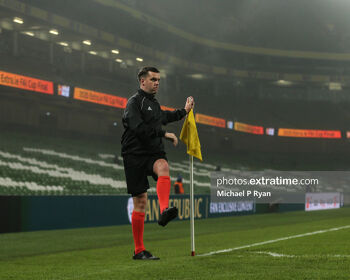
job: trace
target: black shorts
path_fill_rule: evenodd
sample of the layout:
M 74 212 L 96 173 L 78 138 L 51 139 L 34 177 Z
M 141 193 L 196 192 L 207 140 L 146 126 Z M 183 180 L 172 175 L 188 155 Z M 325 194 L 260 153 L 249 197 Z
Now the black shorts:
M 165 153 L 158 153 L 160 154 L 148 155 L 131 155 L 131 154 L 123 156 L 124 168 L 126 179 L 128 193 L 134 196 L 144 193 L 150 188 L 147 176 L 152 176 L 155 181 L 157 181 L 158 177 L 153 171 L 153 165 L 155 161 L 159 159 L 163 159 L 167 160 Z

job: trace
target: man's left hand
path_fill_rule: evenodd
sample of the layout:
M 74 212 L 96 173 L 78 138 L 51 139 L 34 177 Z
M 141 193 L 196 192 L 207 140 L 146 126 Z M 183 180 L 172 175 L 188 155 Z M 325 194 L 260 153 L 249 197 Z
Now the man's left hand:
M 178 143 L 178 140 L 175 134 L 173 133 L 166 132 L 164 137 L 169 140 L 172 141 L 174 146 L 176 147 Z

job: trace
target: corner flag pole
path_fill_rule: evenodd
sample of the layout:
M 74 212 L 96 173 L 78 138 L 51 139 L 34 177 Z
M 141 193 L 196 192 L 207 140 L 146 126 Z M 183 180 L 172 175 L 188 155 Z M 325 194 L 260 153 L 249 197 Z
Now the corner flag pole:
M 188 156 L 190 157 L 190 218 L 191 236 L 191 256 L 195 256 L 195 244 L 194 225 L 194 196 L 193 177 L 193 157 L 192 155 Z
M 193 162 L 193 157 L 196 157 L 202 161 L 202 157 L 200 143 L 196 126 L 194 115 L 192 108 L 187 115 L 182 128 L 180 135 L 180 140 L 186 144 L 187 148 L 187 154 L 191 155 L 189 156 L 190 172 L 190 216 L 191 238 L 191 256 L 195 256 L 195 247 L 194 224 L 194 216 L 195 211 L 194 210 L 195 206 L 194 199 L 194 184 L 193 175 L 194 171 Z

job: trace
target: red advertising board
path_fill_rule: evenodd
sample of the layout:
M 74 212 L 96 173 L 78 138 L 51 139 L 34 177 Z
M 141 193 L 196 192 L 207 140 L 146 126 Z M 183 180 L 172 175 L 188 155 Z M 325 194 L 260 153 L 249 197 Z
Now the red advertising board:
M 0 71 L 0 85 L 28 90 L 52 95 L 54 93 L 53 86 L 53 82 L 48 81 L 20 75 L 15 74 L 2 71 Z
M 235 122 L 234 125 L 234 130 L 247 133 L 263 135 L 264 133 L 264 128 L 261 126 L 256 126 L 248 124 L 237 122 Z
M 226 126 L 226 120 L 221 118 L 214 117 L 202 114 L 196 113 L 195 115 L 195 119 L 197 123 L 209 125 L 219 127 L 225 128 Z
M 74 92 L 74 99 L 100 104 L 114 107 L 119 108 L 124 108 L 126 107 L 127 99 L 122 97 L 119 97 L 114 95 L 102 93 L 90 90 L 75 87 Z
M 173 111 L 177 109 L 165 106 L 162 105 L 161 108 L 163 111 Z
M 294 129 L 280 128 L 278 131 L 278 136 L 289 137 L 313 138 L 341 138 L 341 131 L 335 130 L 323 130 L 303 129 Z

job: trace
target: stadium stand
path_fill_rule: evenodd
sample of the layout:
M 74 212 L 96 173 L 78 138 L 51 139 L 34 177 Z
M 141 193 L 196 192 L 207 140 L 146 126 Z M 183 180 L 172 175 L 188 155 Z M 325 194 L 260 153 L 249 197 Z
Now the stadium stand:
M 113 143 L 105 143 L 101 141 L 91 142 L 84 140 L 80 141 L 28 134 L 10 133 L 2 133 L 1 149 L 0 153 L 1 177 L 0 185 L 2 195 L 6 194 L 27 195 L 33 194 L 40 195 L 70 195 L 117 194 L 125 194 L 126 188 L 123 166 L 112 162 L 116 152 L 120 154 L 120 145 Z M 197 193 L 208 193 L 210 171 L 214 165 L 206 164 L 206 165 L 195 168 L 195 184 Z M 184 178 L 184 184 L 187 191 L 189 178 L 188 163 L 180 161 L 172 161 L 170 166 L 172 182 L 176 180 L 177 174 L 181 173 Z M 155 184 L 150 180 L 152 186 L 151 192 L 155 191 Z M 187 158 L 184 153 L 182 159 Z

